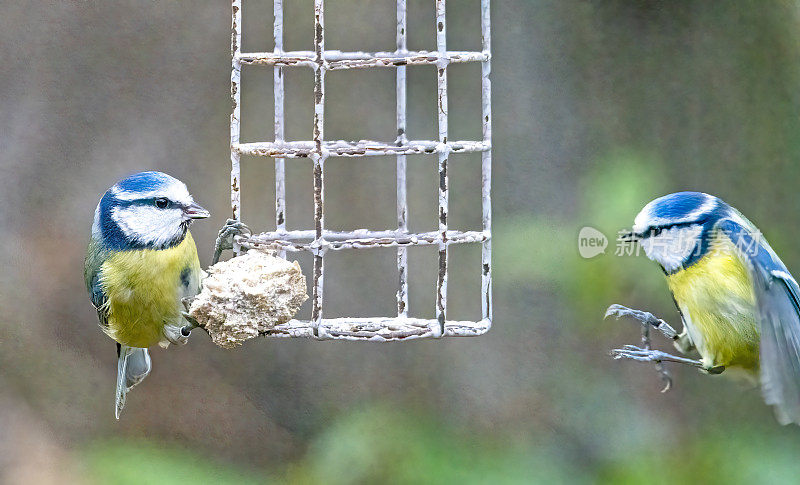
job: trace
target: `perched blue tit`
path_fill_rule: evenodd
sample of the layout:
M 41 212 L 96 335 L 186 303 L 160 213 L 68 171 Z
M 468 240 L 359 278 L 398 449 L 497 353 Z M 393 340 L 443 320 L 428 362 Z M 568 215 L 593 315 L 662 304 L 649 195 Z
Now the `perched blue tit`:
M 660 197 L 647 204 L 636 217 L 629 238 L 638 242 L 648 258 L 658 263 L 663 270 L 683 324 L 683 331 L 679 334 L 663 321 L 647 313 L 612 304 L 609 314 L 634 316 L 673 339 L 677 349 L 684 353 L 696 352 L 701 359 L 693 360 L 646 348 L 630 346 L 614 351 L 615 357 L 657 362 L 672 361 L 690 364 L 710 373 L 719 373 L 728 368 L 739 369 L 759 379 L 765 401 L 774 407 L 780 423 L 800 423 L 800 287 L 756 227 L 737 210 L 713 195 L 696 192 L 681 192 Z
M 97 311 L 101 329 L 117 343 L 118 361 L 115 412 L 117 419 L 125 403 L 126 393 L 145 378 L 151 370 L 151 361 L 147 348 L 156 344 L 166 347 L 170 343 L 185 344 L 189 332 L 184 327 L 182 298 L 194 296 L 200 291 L 202 272 L 194 241 L 188 229 L 192 221 L 208 217 L 210 213 L 195 203 L 184 183 L 164 173 L 151 171 L 134 174 L 118 182 L 104 193 L 96 209 L 85 264 L 85 281 L 93 304 Z

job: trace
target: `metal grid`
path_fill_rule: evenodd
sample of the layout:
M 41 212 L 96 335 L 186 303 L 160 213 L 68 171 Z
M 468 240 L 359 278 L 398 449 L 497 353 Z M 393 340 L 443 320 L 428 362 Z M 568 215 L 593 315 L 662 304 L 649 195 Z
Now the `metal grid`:
M 491 161 L 490 0 L 481 0 L 482 52 L 447 51 L 445 0 L 436 0 L 436 51 L 407 51 L 407 0 L 397 0 L 396 50 L 392 52 L 345 52 L 325 49 L 324 0 L 314 0 L 314 51 L 283 51 L 283 1 L 274 0 L 274 52 L 241 53 L 242 0 L 232 0 L 232 60 L 231 93 L 233 108 L 231 119 L 231 200 L 233 217 L 240 220 L 240 160 L 242 154 L 275 158 L 276 177 L 276 230 L 236 240 L 244 248 L 273 247 L 285 255 L 286 251 L 307 251 L 313 254 L 312 317 L 309 321 L 293 320 L 275 328 L 267 336 L 386 341 L 430 337 L 482 335 L 491 327 L 492 310 L 491 287 Z M 324 162 L 329 157 L 360 157 L 364 156 L 395 156 L 397 165 L 397 229 L 380 231 L 361 229 L 343 232 L 326 230 L 324 220 Z M 388 67 L 396 69 L 396 115 L 397 137 L 394 144 L 363 140 L 355 142 L 324 139 L 325 76 L 328 70 Z M 371 318 L 323 318 L 324 254 L 330 250 L 377 248 L 396 247 L 398 272 L 397 315 Z M 482 152 L 482 231 L 459 231 L 448 228 L 448 160 L 450 153 Z M 448 136 L 448 64 L 480 61 L 482 94 L 482 141 L 449 141 Z M 477 321 L 447 321 L 448 246 L 462 243 L 480 243 L 482 247 L 481 275 L 482 317 Z M 243 65 L 274 66 L 274 142 L 240 143 L 240 74 Z M 408 233 L 406 188 L 407 154 L 438 154 L 438 231 L 424 233 Z M 435 65 L 437 70 L 439 140 L 408 140 L 406 136 L 406 65 Z M 312 140 L 288 142 L 284 138 L 284 69 L 293 66 L 308 67 L 314 70 L 314 115 Z M 438 273 L 436 289 L 436 319 L 431 320 L 409 317 L 407 247 L 433 245 L 438 247 Z M 314 230 L 286 230 L 285 165 L 287 159 L 311 159 L 313 166 L 314 216 Z

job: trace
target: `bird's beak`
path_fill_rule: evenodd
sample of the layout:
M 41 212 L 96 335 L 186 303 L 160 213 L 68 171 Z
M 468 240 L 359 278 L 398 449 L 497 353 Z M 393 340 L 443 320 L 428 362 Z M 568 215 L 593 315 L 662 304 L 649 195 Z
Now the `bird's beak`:
M 635 242 L 640 240 L 641 236 L 632 231 L 629 231 L 624 233 L 619 236 L 619 240 L 624 241 L 628 241 Z
M 206 218 L 210 216 L 210 212 L 206 210 L 199 205 L 194 202 L 188 206 L 184 208 L 184 214 L 187 219 L 199 219 Z

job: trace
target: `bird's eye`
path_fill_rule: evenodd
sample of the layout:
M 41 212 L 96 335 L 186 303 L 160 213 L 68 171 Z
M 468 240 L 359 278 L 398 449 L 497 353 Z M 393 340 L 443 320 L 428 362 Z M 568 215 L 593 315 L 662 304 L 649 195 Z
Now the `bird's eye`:
M 645 238 L 656 237 L 660 235 L 664 228 L 663 227 L 655 226 L 651 226 L 650 228 L 643 233 L 642 237 Z
M 163 209 L 167 208 L 169 204 L 169 200 L 168 199 L 163 197 L 160 197 L 155 199 L 155 204 L 157 208 Z

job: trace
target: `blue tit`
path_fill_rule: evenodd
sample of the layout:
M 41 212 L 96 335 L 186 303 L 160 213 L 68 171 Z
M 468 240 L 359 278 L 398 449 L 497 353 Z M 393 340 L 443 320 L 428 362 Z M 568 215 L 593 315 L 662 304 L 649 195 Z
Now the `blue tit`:
M 101 329 L 117 343 L 118 361 L 115 412 L 117 420 L 124 405 L 127 392 L 145 378 L 151 370 L 151 361 L 147 348 L 156 344 L 166 347 L 170 343 L 186 343 L 189 331 L 181 329 L 184 325 L 182 299 L 196 295 L 200 290 L 202 273 L 195 244 L 189 229 L 191 221 L 208 217 L 210 213 L 195 203 L 184 183 L 164 173 L 152 171 L 134 174 L 118 182 L 104 193 L 96 209 L 84 267 L 86 285 L 92 302 L 97 311 Z
M 713 195 L 696 192 L 681 192 L 660 197 L 647 204 L 636 217 L 629 238 L 638 242 L 648 258 L 658 263 L 663 270 L 683 324 L 683 332 L 677 333 L 665 322 L 647 313 L 612 304 L 608 314 L 634 316 L 647 326 L 652 326 L 674 340 L 675 347 L 685 354 L 697 352 L 699 360 L 674 356 L 655 350 L 630 346 L 614 351 L 615 357 L 658 362 L 671 361 L 690 364 L 710 373 L 719 373 L 728 368 L 740 370 L 760 380 L 764 400 L 774 407 L 780 423 L 800 423 L 800 287 L 756 227 L 737 210 Z

